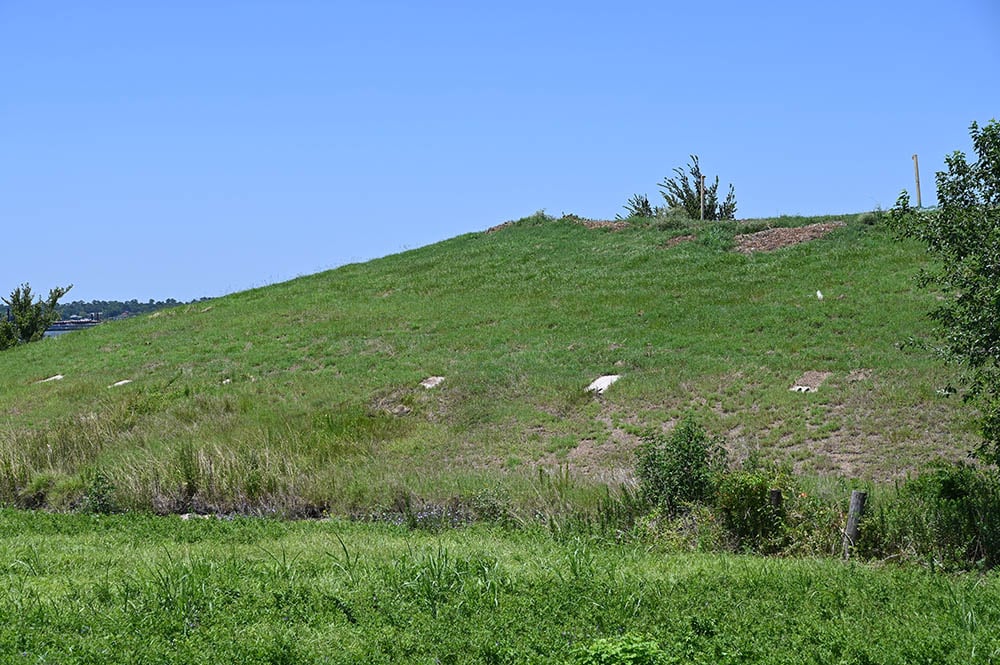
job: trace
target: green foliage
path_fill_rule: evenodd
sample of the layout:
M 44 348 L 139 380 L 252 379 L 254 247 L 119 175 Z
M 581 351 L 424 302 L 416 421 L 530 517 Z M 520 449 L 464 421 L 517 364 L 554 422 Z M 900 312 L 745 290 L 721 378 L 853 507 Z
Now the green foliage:
M 937 463 L 925 472 L 903 484 L 895 494 L 880 502 L 874 514 L 864 526 L 862 545 L 867 556 L 910 558 L 951 569 L 992 568 L 1000 564 L 1000 472 L 995 468 L 983 468 L 968 464 Z
M 385 412 L 371 409 L 360 409 L 355 406 L 345 406 L 340 410 L 319 413 L 314 417 L 315 427 L 338 440 L 350 443 L 368 443 L 391 439 L 400 435 L 407 425 L 401 418 Z
M 683 208 L 676 207 L 672 208 L 658 207 L 654 209 L 655 228 L 661 231 L 673 230 L 690 229 L 694 222 L 687 215 Z
M 33 302 L 31 287 L 26 283 L 18 287 L 10 294 L 9 299 L 1 299 L 8 307 L 7 319 L 0 323 L 0 351 L 17 344 L 33 342 L 41 339 L 50 325 L 59 318 L 57 308 L 58 300 L 71 289 L 73 285 L 51 289 L 48 298 L 44 301 L 39 298 Z
M 620 637 L 600 638 L 578 651 L 576 655 L 576 662 L 582 665 L 656 665 L 667 662 L 667 656 L 653 639 L 632 633 L 628 633 Z
M 689 217 L 696 220 L 701 218 L 702 211 L 701 186 L 703 176 L 697 156 L 691 155 L 692 162 L 688 166 L 687 173 L 681 166 L 674 169 L 675 176 L 664 180 L 659 186 L 668 208 L 682 207 Z M 735 219 L 736 203 L 734 190 L 731 183 L 725 200 L 720 202 L 718 196 L 719 178 L 717 175 L 713 183 L 705 185 L 704 198 L 704 219 L 709 221 Z
M 944 291 L 944 297 L 931 315 L 943 342 L 946 355 L 963 366 L 968 375 L 968 398 L 978 400 L 982 410 L 980 429 L 984 442 L 980 453 L 993 462 L 1000 462 L 1000 136 L 1000 123 L 994 120 L 981 128 L 973 121 L 970 132 L 977 159 L 969 164 L 964 153 L 957 151 L 946 158 L 947 170 L 936 174 L 939 206 L 936 210 L 924 211 L 911 208 L 908 195 L 904 190 L 889 215 L 890 226 L 902 237 L 914 238 L 925 244 L 936 262 L 920 276 L 920 284 Z
M 885 220 L 886 214 L 879 206 L 875 210 L 859 214 L 857 218 L 857 222 L 864 225 L 869 225 L 869 226 L 882 223 Z
M 102 471 L 96 471 L 93 476 L 81 503 L 80 508 L 81 512 L 97 514 L 110 514 L 120 511 L 115 496 L 115 487 L 108 477 Z
M 178 470 L 181 500 L 180 510 L 190 511 L 195 509 L 195 498 L 201 488 L 201 477 L 196 450 L 190 439 L 185 439 L 178 447 L 176 451 L 176 463 Z
M 6 319 L 0 320 L 0 350 L 4 350 L 15 346 L 19 341 L 16 329 L 12 321 Z
M 649 201 L 647 196 L 643 194 L 635 194 L 630 197 L 624 207 L 628 213 L 628 217 L 643 217 L 650 218 L 654 216 L 654 210 Z
M 715 504 L 727 531 L 734 540 L 733 544 L 736 549 L 769 552 L 777 551 L 783 544 L 784 525 L 783 521 L 784 513 L 782 507 L 771 505 L 770 490 L 777 487 L 775 474 L 763 468 L 750 468 L 731 471 L 721 475 L 718 483 Z
M 662 507 L 670 515 L 676 514 L 687 505 L 708 501 L 712 495 L 714 478 L 724 463 L 724 452 L 717 440 L 710 438 L 704 428 L 692 417 L 688 416 L 675 427 L 669 438 L 658 432 L 647 434 L 638 453 L 637 473 L 643 495 L 651 502 Z
M 698 231 L 697 236 L 699 243 L 712 250 L 717 251 L 729 251 L 735 245 L 736 225 L 731 222 L 724 222 L 722 223 L 706 226 Z

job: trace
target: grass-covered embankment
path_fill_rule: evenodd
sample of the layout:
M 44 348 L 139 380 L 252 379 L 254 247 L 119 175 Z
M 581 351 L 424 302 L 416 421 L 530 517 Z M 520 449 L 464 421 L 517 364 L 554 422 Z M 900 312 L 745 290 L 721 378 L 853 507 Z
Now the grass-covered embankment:
M 961 456 L 970 445 L 966 406 L 935 393 L 953 377 L 933 359 L 899 350 L 899 341 L 925 334 L 932 294 L 919 292 L 911 279 L 923 255 L 915 244 L 895 242 L 883 228 L 854 222 L 824 238 L 769 253 L 746 255 L 724 250 L 733 232 L 817 219 L 784 219 L 664 228 L 638 223 L 616 232 L 536 215 L 492 233 L 468 234 L 421 249 L 13 349 L 0 355 L 0 502 L 27 507 L 73 508 L 95 484 L 113 487 L 120 508 L 189 511 L 367 514 L 413 496 L 433 501 L 466 500 L 483 488 L 499 486 L 528 514 L 535 509 L 537 468 L 566 469 L 575 489 L 572 501 L 592 504 L 603 486 L 632 478 L 635 447 L 644 428 L 666 428 L 691 409 L 709 430 L 723 434 L 737 458 L 755 449 L 806 474 L 894 478 L 938 455 Z M 831 373 L 819 392 L 806 395 L 788 392 L 793 382 L 806 370 Z M 585 394 L 583 387 L 605 372 L 624 376 L 601 400 Z M 432 374 L 446 377 L 440 387 L 425 391 L 418 383 Z M 672 238 L 694 232 L 695 240 L 674 245 Z M 35 383 L 59 373 L 61 381 Z
M 786 560 L 714 555 L 677 555 L 583 538 L 557 540 L 538 530 L 503 531 L 480 527 L 431 533 L 390 526 L 352 523 L 160 518 L 140 515 L 90 516 L 0 511 L 0 652 L 3 662 L 257 663 L 568 663 L 598 639 L 652 641 L 667 663 L 957 663 L 989 663 L 1000 657 L 1000 585 L 995 575 L 954 577 L 907 567 L 877 567 L 826 560 Z

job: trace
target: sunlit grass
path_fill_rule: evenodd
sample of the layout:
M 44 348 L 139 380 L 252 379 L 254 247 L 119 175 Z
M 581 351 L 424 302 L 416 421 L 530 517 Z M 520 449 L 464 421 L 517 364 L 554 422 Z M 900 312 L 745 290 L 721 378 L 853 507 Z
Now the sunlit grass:
M 629 478 L 636 431 L 668 425 L 692 409 L 738 455 L 754 449 L 807 471 L 879 478 L 896 477 L 936 454 L 959 456 L 970 446 L 967 411 L 958 399 L 944 399 L 934 391 L 954 378 L 933 359 L 897 348 L 909 336 L 924 336 L 933 295 L 917 291 L 911 278 L 923 256 L 915 245 L 892 241 L 881 228 L 852 223 L 823 239 L 768 254 L 740 255 L 696 241 L 665 248 L 665 239 L 692 231 L 639 225 L 616 233 L 536 216 L 491 234 L 469 234 L 421 249 L 57 338 L 0 354 L 0 502 L 72 508 L 97 472 L 111 481 L 124 507 L 306 514 L 381 509 L 406 492 L 441 503 L 475 481 L 520 486 L 534 482 L 538 468 L 566 468 L 580 487 Z M 789 393 L 789 386 L 806 370 L 832 372 L 818 394 Z M 600 400 L 582 390 L 595 377 L 608 372 L 624 377 Z M 820 221 L 783 218 L 745 223 L 744 229 Z M 447 377 L 440 387 L 428 391 L 418 384 L 432 374 Z M 865 452 L 847 457 L 840 449 L 857 443 Z M 62 373 L 63 381 L 35 382 Z
M 579 537 L 556 539 L 535 529 L 506 531 L 479 527 L 433 533 L 400 527 L 335 521 L 313 522 L 161 518 L 139 515 L 104 517 L 0 511 L 0 652 L 8 662 L 104 662 L 567 663 L 594 641 L 640 634 L 677 662 L 746 663 L 912 662 L 987 663 L 1000 656 L 1000 614 L 996 576 L 949 577 L 914 568 L 876 567 L 835 561 L 765 559 L 725 555 L 677 555 Z

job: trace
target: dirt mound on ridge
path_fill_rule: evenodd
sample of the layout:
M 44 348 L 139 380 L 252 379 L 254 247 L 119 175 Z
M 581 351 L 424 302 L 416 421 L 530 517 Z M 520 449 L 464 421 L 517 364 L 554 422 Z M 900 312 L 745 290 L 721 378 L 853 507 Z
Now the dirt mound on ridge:
M 773 251 L 785 247 L 820 238 L 841 227 L 846 226 L 845 222 L 839 221 L 820 223 L 800 227 L 774 228 L 748 234 L 735 235 L 735 250 L 742 253 L 747 253 Z

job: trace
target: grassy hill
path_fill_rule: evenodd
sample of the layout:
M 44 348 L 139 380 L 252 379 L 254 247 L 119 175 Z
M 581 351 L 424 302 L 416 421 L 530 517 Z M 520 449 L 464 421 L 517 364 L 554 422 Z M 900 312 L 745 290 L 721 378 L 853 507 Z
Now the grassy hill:
M 666 428 L 690 410 L 739 457 L 755 452 L 805 473 L 880 479 L 898 476 L 936 456 L 957 457 L 972 444 L 966 406 L 937 392 L 954 377 L 936 361 L 898 349 L 899 341 L 924 335 L 934 294 L 918 291 L 911 278 L 924 256 L 915 244 L 894 242 L 884 230 L 842 215 L 847 225 L 823 238 L 772 252 L 744 254 L 727 250 L 735 232 L 829 220 L 794 218 L 672 228 L 637 223 L 618 230 L 537 215 L 489 232 L 468 234 L 421 249 L 64 336 L 0 353 L 0 501 L 23 506 L 70 507 L 98 483 L 113 487 L 121 505 L 163 511 L 208 510 L 308 514 L 326 510 L 365 515 L 416 497 L 435 502 L 482 500 L 486 491 L 529 509 L 534 501 L 591 501 L 600 487 L 631 479 L 635 447 L 644 428 Z M 790 385 L 807 371 L 830 373 L 816 394 L 790 393 Z M 613 372 L 623 378 L 600 398 L 583 390 L 595 377 Z M 419 383 L 430 376 L 446 377 L 438 387 L 426 390 Z

